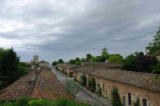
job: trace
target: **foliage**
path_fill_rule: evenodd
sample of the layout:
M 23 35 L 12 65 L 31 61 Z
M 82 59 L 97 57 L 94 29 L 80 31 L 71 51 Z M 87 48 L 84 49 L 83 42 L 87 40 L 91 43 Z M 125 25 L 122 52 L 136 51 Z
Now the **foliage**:
M 90 91 L 95 92 L 96 88 L 96 86 L 95 79 L 93 78 L 91 78 L 88 83 L 89 87 L 88 85 Z
M 140 102 L 139 98 L 137 98 L 134 104 L 134 106 L 140 106 Z
M 82 83 L 81 81 L 81 85 L 85 87 L 87 83 L 87 78 L 85 74 L 84 73 L 81 77 Z
M 79 85 L 75 84 L 74 82 L 70 80 L 66 80 L 65 83 L 65 90 L 67 94 L 73 97 L 75 97 L 77 93 L 78 93 L 80 88 Z
M 109 54 L 107 51 L 107 48 L 103 48 L 101 57 L 101 61 L 104 62 L 105 62 L 105 60 L 109 58 L 110 55 Z
M 111 95 L 111 100 L 112 106 L 122 106 L 122 103 L 121 103 L 119 94 L 118 89 L 114 87 L 112 90 Z
M 56 62 L 59 64 L 63 64 L 64 63 L 63 59 L 60 59 Z
M 26 74 L 28 72 L 25 70 L 26 64 L 22 63 L 19 62 L 19 56 L 18 58 L 16 52 L 12 49 L 2 49 L 1 47 L 0 52 L 0 80 L 1 84 L 0 85 L 0 89 L 2 89 L 6 87 L 7 86 L 12 83 L 20 77 Z
M 152 67 L 156 65 L 157 64 L 157 60 L 156 57 L 153 57 L 144 55 L 143 51 L 142 53 L 141 51 L 138 56 L 136 58 L 136 68 L 138 72 L 146 72 L 151 73 L 152 71 Z
M 55 62 L 52 62 L 52 66 L 56 66 L 58 64 L 57 61 L 53 61 Z
M 159 49 L 160 51 L 160 26 L 156 34 L 153 39 L 153 42 L 148 44 L 150 45 L 146 47 L 146 50 L 152 54 L 153 56 L 155 52 L 156 53 Z
M 122 63 L 123 61 L 123 56 L 122 56 L 119 54 L 113 54 L 115 55 L 111 55 L 108 60 L 109 62 L 118 63 Z
M 9 100 L 9 101 L 1 100 L 0 103 L 1 105 L 0 106 L 89 106 L 89 104 L 85 102 L 79 102 L 73 99 L 70 99 L 66 97 L 67 98 L 61 98 L 57 100 L 40 99 L 32 99 L 25 97 L 23 98 L 22 98 L 15 100 L 11 100 L 13 101 Z
M 98 96 L 102 96 L 102 90 L 100 86 L 100 84 L 97 89 L 97 94 Z
M 86 56 L 86 60 L 87 62 L 91 62 L 92 60 L 92 55 L 91 54 L 87 54 Z
M 158 62 L 156 66 L 153 67 L 152 73 L 159 74 L 160 74 L 160 62 Z
M 133 54 L 126 57 L 123 62 L 122 69 L 134 71 L 141 72 L 151 73 L 153 68 L 157 63 L 157 61 L 156 57 L 148 56 L 144 55 L 144 53 L 142 52 L 138 52 L 140 53 L 135 53 L 133 56 Z
M 122 67 L 122 69 L 135 71 L 136 69 L 136 63 L 135 65 L 136 61 L 136 56 L 134 56 L 133 54 L 128 56 L 124 59 Z

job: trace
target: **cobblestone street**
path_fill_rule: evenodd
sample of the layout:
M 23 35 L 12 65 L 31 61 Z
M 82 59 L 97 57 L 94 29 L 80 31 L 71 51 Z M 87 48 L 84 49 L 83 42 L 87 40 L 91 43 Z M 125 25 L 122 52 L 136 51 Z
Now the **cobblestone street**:
M 84 101 L 89 101 L 94 104 L 97 104 L 99 106 L 103 106 L 103 103 L 102 103 L 95 98 L 90 95 L 86 92 L 84 90 L 80 89 L 79 93 L 76 95 L 76 99 Z M 60 72 L 55 70 L 56 69 L 52 69 L 52 71 L 57 77 L 59 81 L 60 79 L 61 83 L 65 84 L 65 80 L 67 79 L 68 80 L 73 80 L 73 78 L 70 78 L 64 75 Z

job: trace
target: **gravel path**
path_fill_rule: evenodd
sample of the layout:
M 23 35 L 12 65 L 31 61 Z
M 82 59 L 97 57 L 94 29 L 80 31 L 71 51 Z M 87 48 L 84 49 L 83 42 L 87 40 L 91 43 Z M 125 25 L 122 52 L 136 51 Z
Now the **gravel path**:
M 91 96 L 83 90 L 81 88 L 79 92 L 76 96 L 76 99 L 84 101 L 89 101 L 94 104 L 98 104 L 96 105 L 101 106 L 104 105 L 96 99 Z M 68 80 L 73 80 L 73 78 L 70 78 L 64 75 L 60 72 L 55 70 L 55 69 L 50 70 L 57 76 L 58 80 L 61 80 L 59 81 L 63 84 L 65 84 L 65 80 L 67 79 Z

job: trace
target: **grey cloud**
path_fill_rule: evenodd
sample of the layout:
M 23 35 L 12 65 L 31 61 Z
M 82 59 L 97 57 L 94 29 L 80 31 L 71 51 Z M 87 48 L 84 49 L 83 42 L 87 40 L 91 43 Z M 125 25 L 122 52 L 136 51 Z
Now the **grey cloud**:
M 137 50 L 144 50 L 145 46 L 153 39 L 144 39 L 154 35 L 159 24 L 158 21 L 159 21 L 158 16 L 160 16 L 160 9 L 159 5 L 160 1 L 158 0 L 147 1 L 143 0 L 139 1 L 139 0 L 130 1 L 124 0 L 118 1 L 108 0 L 96 1 L 98 0 L 87 1 L 83 0 L 73 1 L 64 1 L 62 2 L 67 2 L 64 7 L 60 5 L 59 6 L 60 0 L 55 3 L 47 2 L 41 2 L 30 5 L 26 5 L 19 13 L 14 14 L 15 11 L 11 11 L 15 6 L 8 7 L 7 3 L 11 2 L 13 1 L 4 2 L 2 7 L 0 9 L 1 14 L 0 17 L 1 20 L 5 19 L 24 23 L 24 25 L 33 25 L 33 28 L 27 27 L 16 29 L 11 32 L 0 33 L 0 37 L 7 39 L 15 39 L 20 41 L 27 39 L 27 43 L 23 44 L 21 48 L 25 49 L 14 48 L 17 50 L 19 56 L 21 56 L 22 61 L 29 61 L 34 54 L 40 55 L 41 59 L 45 59 L 49 61 L 55 60 L 59 58 L 64 58 L 66 61 L 67 59 L 80 56 L 81 57 L 85 56 L 85 54 L 90 52 L 96 55 L 100 54 L 102 48 L 106 47 L 112 53 L 119 53 L 125 56 L 128 54 Z M 80 8 L 73 6 L 77 6 L 77 3 L 83 2 Z M 39 41 L 42 43 L 30 42 L 31 40 L 35 41 Z M 27 50 L 29 50 L 27 54 Z

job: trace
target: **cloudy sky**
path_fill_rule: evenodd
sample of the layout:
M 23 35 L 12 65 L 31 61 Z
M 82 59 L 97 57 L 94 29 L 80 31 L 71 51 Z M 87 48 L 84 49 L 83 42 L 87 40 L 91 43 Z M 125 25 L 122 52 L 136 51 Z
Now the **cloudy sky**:
M 51 62 L 59 58 L 63 58 L 65 60 L 76 57 L 84 57 L 87 53 L 91 53 L 95 55 L 100 54 L 102 48 L 106 47 L 110 53 L 119 53 L 124 56 L 125 56 L 137 50 L 140 51 L 144 50 L 148 43 L 152 41 L 152 37 L 156 32 L 160 23 L 160 0 L 94 0 L 0 0 L 0 47 L 4 48 L 8 48 L 13 47 L 20 57 L 22 61 L 30 61 L 35 54 L 39 55 L 41 60 L 43 59 Z

